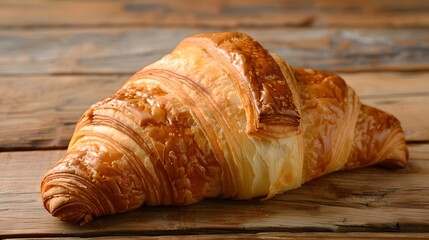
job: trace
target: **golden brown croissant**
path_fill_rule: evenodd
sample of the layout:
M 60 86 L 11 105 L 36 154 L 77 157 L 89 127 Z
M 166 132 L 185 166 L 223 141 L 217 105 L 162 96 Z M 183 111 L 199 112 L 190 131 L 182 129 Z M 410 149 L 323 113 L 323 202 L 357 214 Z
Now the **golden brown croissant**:
M 279 57 L 263 48 L 259 43 L 242 33 L 228 32 L 195 35 L 183 40 L 174 51 L 155 63 L 138 72 L 115 94 L 93 105 L 80 119 L 66 154 L 44 177 L 41 188 L 44 207 L 53 215 L 63 220 L 84 223 L 95 217 L 129 211 L 143 205 L 185 205 L 195 203 L 205 198 L 249 199 L 256 197 L 268 198 L 299 186 L 307 181 L 334 171 L 357 168 L 377 164 L 393 168 L 405 167 L 409 155 L 400 124 L 395 117 L 372 107 L 361 105 L 355 92 L 337 75 L 319 70 L 292 68 Z

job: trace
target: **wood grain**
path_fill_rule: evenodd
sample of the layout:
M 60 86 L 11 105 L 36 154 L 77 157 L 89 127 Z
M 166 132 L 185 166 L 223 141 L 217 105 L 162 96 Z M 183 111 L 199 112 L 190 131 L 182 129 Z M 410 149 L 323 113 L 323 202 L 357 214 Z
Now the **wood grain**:
M 50 216 L 41 204 L 39 186 L 43 174 L 64 154 L 64 150 L 23 152 L 12 152 L 0 153 L 1 166 L 0 171 L 0 238 L 15 237 L 62 237 L 71 236 L 90 237 L 116 235 L 144 235 L 197 234 L 216 234 L 236 233 L 326 231 L 331 232 L 367 231 L 374 232 L 384 231 L 429 232 L 429 189 L 427 185 L 429 178 L 429 143 L 419 145 L 410 145 L 411 159 L 407 168 L 396 171 L 373 167 L 346 172 L 338 172 L 312 181 L 299 188 L 265 201 L 208 200 L 188 207 L 142 207 L 136 211 L 118 215 L 100 218 L 89 224 L 82 227 L 62 222 Z
M 170 51 L 184 38 L 190 35 L 202 32 L 228 30 L 223 28 L 216 29 L 196 28 L 125 28 L 54 29 L 34 30 L 0 30 L 0 75 L 45 74 L 63 75 L 68 74 L 131 74 L 145 66 L 159 59 Z M 285 58 L 291 65 L 311 68 L 345 72 L 378 71 L 415 71 L 429 70 L 429 32 L 418 29 L 332 29 L 276 28 L 261 29 L 249 28 L 239 28 L 234 30 L 245 32 L 259 41 L 268 49 Z
M 358 0 L 347 1 L 335 0 L 311 0 L 297 1 L 267 0 L 263 1 L 253 0 L 218 1 L 203 2 L 188 0 L 184 1 L 152 0 L 141 1 L 135 0 L 110 1 L 106 0 L 90 1 L 79 0 L 67 1 L 34 0 L 30 2 L 9 0 L 2 0 L 0 6 L 0 27 L 6 28 L 27 27 L 84 27 L 90 26 L 105 27 L 138 25 L 204 27 L 277 27 L 288 26 L 345 27 L 429 27 L 429 18 L 427 14 L 429 6 L 428 2 L 423 0 L 410 0 L 404 1 L 398 0 L 384 1 Z
M 21 1 L 1 0 L 0 8 L 0 239 L 11 238 L 75 239 L 85 237 L 102 239 L 260 239 L 429 239 L 429 46 L 429 0 L 263 0 L 221 0 L 205 1 L 185 0 L 181 1 L 163 0 L 64 0 L 60 1 L 44 0 Z M 335 173 L 310 182 L 300 188 L 266 201 L 245 201 L 209 200 L 187 207 L 143 207 L 133 212 L 99 219 L 83 227 L 63 223 L 49 215 L 41 205 L 39 185 L 44 173 L 64 154 L 64 150 L 45 150 L 50 149 L 65 149 L 79 117 L 92 103 L 113 93 L 137 70 L 159 59 L 174 48 L 180 40 L 194 33 L 225 30 L 244 31 L 259 41 L 270 50 L 277 53 L 293 65 L 339 72 L 360 96 L 363 102 L 393 113 L 402 123 L 409 146 L 411 161 L 406 169 L 394 171 L 374 167 L 347 172 Z
M 109 75 L 89 76 L 85 75 L 71 76 L 41 76 L 0 77 L 0 138 L 0 150 L 65 148 L 73 132 L 75 124 L 81 115 L 95 102 L 110 95 L 119 89 L 127 79 L 129 75 Z M 392 73 L 353 73 L 341 74 L 346 81 L 352 86 L 361 98 L 363 102 L 387 111 L 398 117 L 402 123 L 408 141 L 429 141 L 429 104 L 429 76 L 429 72 L 409 73 Z
M 83 113 L 94 103 L 99 100 L 106 97 L 115 92 L 124 84 L 128 76 L 114 75 L 110 76 L 38 76 L 30 77 L 26 76 L 16 77 L 4 77 L 0 78 L 0 129 L 0 149 L 17 149 L 38 147 L 43 148 L 65 148 L 74 130 L 75 124 Z
M 232 234 L 226 234 L 184 235 L 162 236 L 132 236 L 133 239 L 142 240 L 177 240 L 188 239 L 192 240 L 196 239 L 207 240 L 241 239 L 252 240 L 262 239 L 281 240 L 308 240 L 331 239 L 351 240 L 356 239 L 373 239 L 377 240 L 385 239 L 389 240 L 393 239 L 397 240 L 412 239 L 418 240 L 419 239 L 429 239 L 428 234 L 420 233 L 376 233 L 372 232 L 368 233 L 330 233 L 326 232 L 306 233 L 276 232 L 266 232 L 262 233 Z M 131 236 L 110 236 L 108 237 L 97 237 L 93 239 L 100 240 L 108 239 L 111 240 L 116 240 L 129 239 Z M 77 237 L 59 237 L 57 238 L 43 238 L 43 240 L 57 240 L 61 239 L 66 240 L 74 240 L 79 238 Z M 33 238 L 21 238 L 22 240 L 29 239 L 35 239 Z

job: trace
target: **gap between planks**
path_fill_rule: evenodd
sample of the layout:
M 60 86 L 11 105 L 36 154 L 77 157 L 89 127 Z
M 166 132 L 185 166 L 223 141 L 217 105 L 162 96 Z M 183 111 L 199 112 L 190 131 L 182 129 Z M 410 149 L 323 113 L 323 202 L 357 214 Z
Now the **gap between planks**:
M 216 240 L 233 239 L 240 240 L 244 239 L 249 240 L 262 240 L 266 239 L 275 240 L 308 240 L 331 239 L 352 240 L 361 239 L 365 240 L 369 239 L 382 240 L 389 240 L 393 239 L 398 240 L 406 240 L 410 239 L 414 240 L 429 239 L 429 234 L 423 233 L 385 233 L 363 232 L 334 233 L 324 232 L 310 232 L 306 233 L 284 232 L 247 232 L 245 233 L 238 233 L 234 234 L 228 233 L 205 233 L 190 235 L 190 233 L 176 234 L 166 235 L 168 234 L 145 236 L 128 234 L 114 234 L 106 236 L 101 236 L 97 237 L 91 236 L 90 239 L 101 240 L 107 239 L 112 240 L 132 239 L 143 240 L 192 240 L 196 239 L 207 240 Z M 84 236 L 71 237 L 51 236 L 39 236 L 35 235 L 29 236 L 18 236 L 14 236 L 6 237 L 5 240 L 17 239 L 18 238 L 22 240 L 36 239 L 51 240 L 73 240 L 85 238 Z
M 339 0 L 297 1 L 268 0 L 270 1 L 246 0 L 198 2 L 188 0 L 182 1 L 160 0 L 138 1 L 134 0 L 112 1 L 84 1 L 80 0 L 66 1 L 34 0 L 30 3 L 22 3 L 11 0 L 3 0 L 0 5 L 0 28 L 24 28 L 67 27 L 82 28 L 90 26 L 100 27 L 121 26 L 178 26 L 211 28 L 218 27 L 282 27 L 286 26 L 305 27 L 392 27 L 396 28 L 425 27 L 429 26 L 429 18 L 427 14 L 429 7 L 427 1 L 419 0 L 397 1 L 379 1 L 363 0 L 343 1 Z
M 338 233 L 316 232 L 304 233 L 282 232 L 262 232 L 262 233 L 228 234 L 213 234 L 183 235 L 176 235 L 170 236 L 166 235 L 160 236 L 132 236 L 128 235 L 122 236 L 114 235 L 116 236 L 98 237 L 92 239 L 101 240 L 107 239 L 114 240 L 130 239 L 129 238 L 140 240 L 180 240 L 188 239 L 192 240 L 196 239 L 207 240 L 216 240 L 233 239 L 239 240 L 243 239 L 250 240 L 261 240 L 265 239 L 276 240 L 302 240 L 337 239 L 346 240 L 361 239 L 365 240 L 369 239 L 382 240 L 389 240 L 393 239 L 398 240 L 413 239 L 417 240 L 422 239 L 429 239 L 428 234 L 416 233 Z M 74 240 L 79 237 L 46 237 L 42 240 Z M 36 236 L 31 238 L 20 238 L 23 240 L 36 238 Z

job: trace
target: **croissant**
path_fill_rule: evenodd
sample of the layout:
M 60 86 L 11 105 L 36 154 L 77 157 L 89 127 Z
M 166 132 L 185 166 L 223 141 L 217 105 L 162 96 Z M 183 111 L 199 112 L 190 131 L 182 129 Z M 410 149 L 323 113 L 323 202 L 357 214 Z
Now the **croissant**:
M 65 156 L 44 176 L 41 185 L 43 206 L 53 215 L 63 220 L 84 224 L 96 217 L 129 211 L 144 205 L 186 205 L 195 203 L 207 198 L 247 199 L 259 197 L 265 199 L 298 187 L 308 181 L 335 171 L 353 169 L 376 164 L 390 168 L 404 168 L 408 160 L 408 150 L 399 121 L 393 116 L 377 109 L 361 104 L 357 95 L 338 75 L 323 71 L 290 67 L 283 59 L 265 49 L 257 42 L 245 34 L 236 32 L 198 34 L 185 39 L 169 54 L 133 75 L 115 94 L 94 104 L 79 120 Z

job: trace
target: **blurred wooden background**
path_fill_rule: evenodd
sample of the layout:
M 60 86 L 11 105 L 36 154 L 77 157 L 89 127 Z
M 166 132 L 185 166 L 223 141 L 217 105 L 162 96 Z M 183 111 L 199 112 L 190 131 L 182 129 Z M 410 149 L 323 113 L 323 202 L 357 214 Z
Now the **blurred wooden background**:
M 132 236 L 142 239 L 157 239 L 171 235 L 167 239 L 226 239 L 314 239 L 375 238 L 382 239 L 401 238 L 422 239 L 428 237 L 429 227 L 429 1 L 423 0 L 359 0 L 342 1 L 338 0 L 270 0 L 200 1 L 74 0 L 35 0 L 29 1 L 1 0 L 0 6 L 0 165 L 0 238 L 32 237 L 71 238 L 77 237 Z M 211 200 L 185 208 L 142 208 L 135 212 L 100 219 L 84 227 L 65 224 L 52 217 L 44 210 L 40 201 L 39 184 L 42 176 L 64 153 L 76 122 L 80 116 L 92 103 L 115 92 L 133 73 L 171 51 L 180 40 L 194 33 L 213 31 L 242 31 L 252 36 L 270 50 L 282 56 L 292 65 L 336 71 L 357 91 L 362 101 L 392 113 L 401 120 L 411 152 L 410 167 L 400 171 L 390 171 L 374 167 L 350 172 L 336 173 L 309 183 L 298 189 L 264 202 Z

